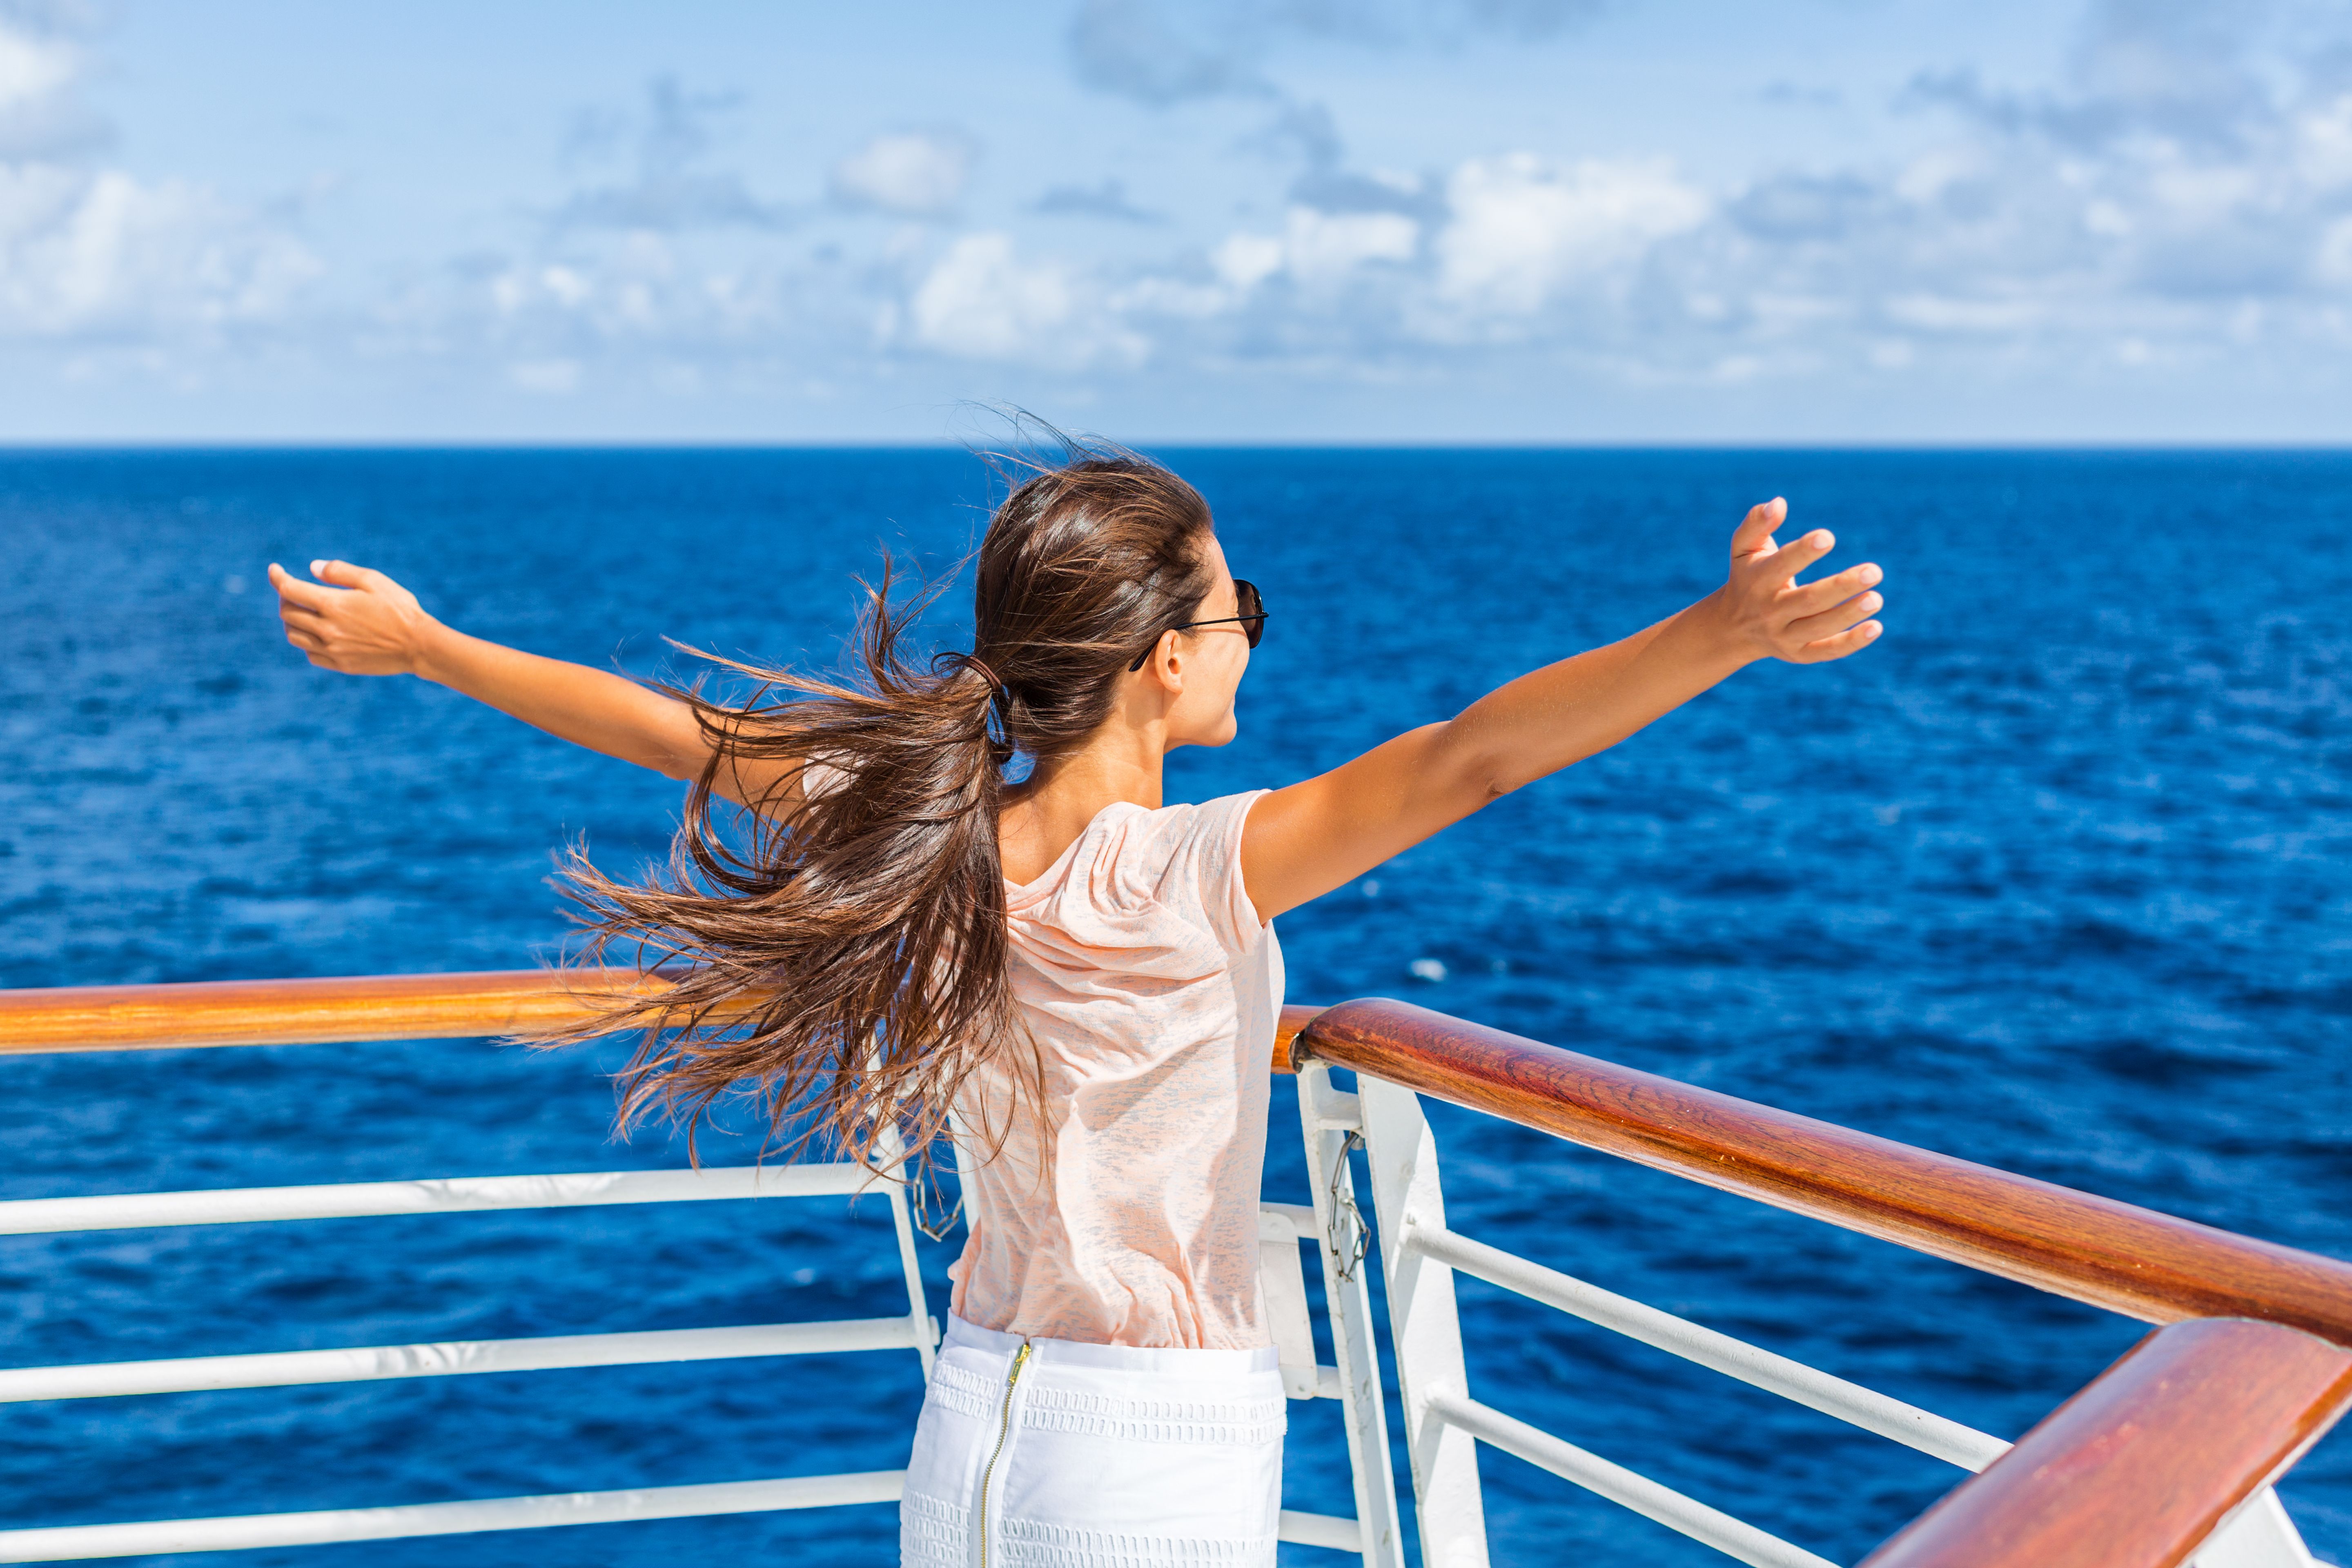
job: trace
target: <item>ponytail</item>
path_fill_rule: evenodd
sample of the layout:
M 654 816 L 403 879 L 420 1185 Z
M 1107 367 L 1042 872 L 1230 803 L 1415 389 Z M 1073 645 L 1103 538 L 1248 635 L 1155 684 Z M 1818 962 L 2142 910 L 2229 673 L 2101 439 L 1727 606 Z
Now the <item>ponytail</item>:
M 1077 746 L 1108 717 L 1129 659 L 1193 612 L 1213 580 L 1201 546 L 1212 522 L 1200 496 L 1169 471 L 1113 449 L 1033 475 L 998 508 L 978 555 L 974 650 L 914 662 L 904 647 L 930 592 L 894 606 L 888 569 L 866 595 L 854 675 L 838 682 L 722 658 L 712 662 L 758 682 L 750 700 L 734 707 L 666 687 L 693 709 L 712 753 L 689 794 L 665 874 L 639 883 L 608 878 L 575 849 L 563 882 L 590 934 L 578 962 L 598 965 L 617 947 L 662 981 L 535 1039 L 552 1044 L 635 1027 L 644 1037 L 621 1075 L 620 1130 L 659 1115 L 694 1131 L 717 1100 L 740 1089 L 762 1104 L 773 1142 L 799 1118 L 804 1130 L 782 1142 L 789 1157 L 817 1139 L 881 1169 L 929 1163 L 968 1079 L 984 1065 L 1012 1093 L 990 1100 L 1007 1118 L 1041 1093 L 1042 1067 L 1012 1000 L 1006 894 L 996 833 L 1006 765 L 1020 752 L 1043 764 Z M 716 785 L 747 762 L 782 781 L 732 825 L 713 819 Z M 1003 1121 L 966 1131 L 992 1151 Z

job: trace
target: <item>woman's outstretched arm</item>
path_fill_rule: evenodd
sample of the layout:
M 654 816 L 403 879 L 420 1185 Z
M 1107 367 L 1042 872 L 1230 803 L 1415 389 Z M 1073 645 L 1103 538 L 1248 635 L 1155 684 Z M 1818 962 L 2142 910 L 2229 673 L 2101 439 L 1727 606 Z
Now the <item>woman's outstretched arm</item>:
M 423 611 L 414 595 L 382 573 L 338 561 L 311 563 L 318 584 L 303 582 L 273 562 L 268 569 L 289 642 L 320 668 L 358 675 L 415 675 L 465 694 L 568 742 L 682 780 L 700 776 L 713 748 L 689 706 L 614 673 L 538 656 L 457 632 Z M 796 768 L 780 761 L 740 762 L 713 782 L 719 795 L 772 808 L 797 790 Z
M 1261 917 L 1269 918 L 1334 889 L 1513 790 L 1610 747 L 1759 658 L 1821 663 L 1855 652 L 1879 636 L 1880 569 L 1865 563 L 1801 586 L 1792 579 L 1828 554 L 1835 541 L 1823 530 L 1779 547 L 1771 535 L 1786 516 L 1786 502 L 1777 500 L 1753 509 L 1733 537 L 1728 581 L 1707 598 L 1625 639 L 1536 670 L 1490 693 L 1450 721 L 1412 731 L 1325 774 L 1274 793 L 1252 808 L 1242 849 L 1245 886 Z

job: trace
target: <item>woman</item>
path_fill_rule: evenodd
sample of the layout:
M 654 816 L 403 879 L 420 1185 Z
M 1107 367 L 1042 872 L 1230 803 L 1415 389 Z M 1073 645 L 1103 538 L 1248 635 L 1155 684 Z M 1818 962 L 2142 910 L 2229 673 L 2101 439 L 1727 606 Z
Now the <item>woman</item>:
M 1508 792 L 1610 746 L 1761 657 L 1817 663 L 1853 653 L 1880 635 L 1874 565 L 1796 585 L 1833 544 L 1824 531 L 1776 546 L 1783 502 L 1756 506 L 1735 533 L 1727 584 L 1695 605 L 1622 641 L 1552 664 L 1313 780 L 1195 805 L 1162 805 L 1165 754 L 1234 737 L 1234 693 L 1268 616 L 1255 588 L 1233 576 L 1200 495 L 1165 468 L 1114 450 L 1034 473 L 995 512 L 978 556 L 974 649 L 912 667 L 899 650 L 908 617 L 875 593 L 864 621 L 864 679 L 846 686 L 738 666 L 769 685 L 738 708 L 475 640 L 435 622 L 391 579 L 343 563 L 313 563 L 314 584 L 271 567 L 289 640 L 323 668 L 434 679 L 574 742 L 694 782 L 669 877 L 634 886 L 572 866 L 601 936 L 691 961 L 674 991 L 604 1021 L 647 1027 L 623 1105 L 625 1122 L 658 1107 L 694 1116 L 745 1083 L 869 1159 L 929 1149 L 952 1123 L 966 1154 L 967 1245 L 955 1268 L 951 1320 L 916 1433 L 901 1520 L 908 1565 L 1273 1563 L 1285 1404 L 1258 1295 L 1256 1228 L 1271 1041 L 1284 982 L 1272 919 L 1349 881 Z M 750 807 L 748 835 L 730 839 L 712 823 L 714 795 Z

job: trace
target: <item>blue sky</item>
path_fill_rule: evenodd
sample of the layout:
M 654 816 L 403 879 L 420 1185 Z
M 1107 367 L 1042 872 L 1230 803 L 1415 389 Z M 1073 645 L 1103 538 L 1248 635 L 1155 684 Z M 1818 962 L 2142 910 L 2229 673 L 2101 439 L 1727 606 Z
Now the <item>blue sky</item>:
M 0 439 L 933 440 L 968 425 L 967 402 L 1007 402 L 1129 440 L 2345 441 L 2352 424 L 2352 2 L 2103 0 L 2083 5 L 1911 0 L 1066 0 L 1024 5 L 446 3 L 367 7 L 266 0 L 0 0 Z

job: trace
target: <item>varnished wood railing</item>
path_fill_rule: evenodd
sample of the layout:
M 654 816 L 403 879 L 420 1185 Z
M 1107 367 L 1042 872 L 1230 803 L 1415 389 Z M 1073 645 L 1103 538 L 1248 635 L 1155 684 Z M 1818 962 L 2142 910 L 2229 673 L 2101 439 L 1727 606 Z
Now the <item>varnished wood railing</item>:
M 2242 1319 L 2175 1322 L 2150 1334 L 2109 1370 L 2039 1424 L 2017 1446 L 1873 1553 L 1862 1568 L 2081 1568 L 2112 1563 L 2172 1568 L 2232 1511 L 2282 1474 L 2325 1432 L 2352 1398 L 2352 1352 L 2299 1331 Z
M 2207 1317 L 2246 1317 L 2284 1323 L 2352 1348 L 2352 1264 L 2262 1241 L 1772 1109 L 1396 1002 L 1347 1002 L 1321 1012 L 1293 1045 L 1314 1057 L 1714 1186 L 2153 1323 Z
M 1713 1186 L 2155 1323 L 2166 1323 L 2000 1458 L 1872 1555 L 1865 1568 L 2176 1568 L 2218 1523 L 2273 1481 L 2352 1404 L 2352 1264 L 2263 1242 L 1735 1099 L 1393 1001 L 1366 999 L 1322 1010 L 1293 1041 L 1294 1057 L 1312 1057 Z
M 597 971 L 538 970 L 55 988 L 0 991 L 0 1055 L 213 1047 L 342 1043 L 496 1036 L 575 1020 L 594 1011 L 600 998 L 659 992 L 662 984 L 625 968 Z M 1285 1006 L 1272 1060 L 1276 1071 L 1290 1071 L 1290 1041 L 1317 1009 Z
M 593 996 L 632 993 L 643 984 L 634 971 L 572 972 L 516 971 L 79 987 L 0 991 L 0 1054 L 331 1043 L 482 1037 L 572 1021 L 590 1011 Z

